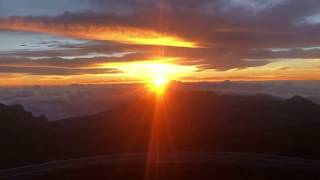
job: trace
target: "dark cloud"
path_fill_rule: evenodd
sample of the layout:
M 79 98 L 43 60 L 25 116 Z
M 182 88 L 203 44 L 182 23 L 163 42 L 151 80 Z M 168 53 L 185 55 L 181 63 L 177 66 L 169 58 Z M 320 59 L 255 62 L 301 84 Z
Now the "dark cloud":
M 3 73 L 19 73 L 23 74 L 40 75 L 75 75 L 94 74 L 103 74 L 114 73 L 118 73 L 122 72 L 118 70 L 117 69 L 105 68 L 88 68 L 84 69 L 78 68 L 71 68 L 51 67 L 31 67 L 25 66 L 27 67 L 19 66 L 0 66 L 0 72 Z
M 21 56 L 61 56 L 66 54 L 73 55 L 86 54 L 90 52 L 100 52 L 104 53 L 134 51 L 140 55 L 145 54 L 140 60 L 148 59 L 153 51 L 158 53 L 157 49 L 162 49 L 163 55 L 181 58 L 180 64 L 195 64 L 204 69 L 213 69 L 224 70 L 232 68 L 240 68 L 263 65 L 271 62 L 265 59 L 280 58 L 320 58 L 319 49 L 306 50 L 302 47 L 311 47 L 320 46 L 320 25 L 301 23 L 306 18 L 320 11 L 320 1 L 314 0 L 283 0 L 279 1 L 271 0 L 258 1 L 248 0 L 168 0 L 161 1 L 155 0 L 79 0 L 79 4 L 90 7 L 88 12 L 83 11 L 67 12 L 57 16 L 44 16 L 4 17 L 0 19 L 0 24 L 21 21 L 27 24 L 41 24 L 41 30 L 34 31 L 46 32 L 46 27 L 51 34 L 50 29 L 57 29 L 61 31 L 71 31 L 64 36 L 74 37 L 72 28 L 77 26 L 86 27 L 85 32 L 90 33 L 92 27 L 104 28 L 117 26 L 149 30 L 172 36 L 176 36 L 190 41 L 199 43 L 203 48 L 186 48 L 147 46 L 122 44 L 118 42 L 103 42 L 99 44 L 85 44 L 73 45 L 72 49 L 58 51 L 54 50 L 45 52 L 16 52 L 16 54 L 21 53 Z M 270 48 L 288 48 L 291 50 L 283 52 L 271 51 Z M 258 61 L 247 61 L 247 59 L 255 59 Z M 92 38 L 98 42 L 99 38 Z M 122 60 L 130 56 L 117 59 Z M 11 27 L 16 30 L 20 27 Z
M 118 62 L 141 61 L 153 57 L 148 53 L 132 53 L 128 54 L 125 54 L 118 57 L 103 57 L 81 58 L 66 59 L 57 57 L 49 58 L 29 59 L 31 58 L 4 57 L 0 57 L 0 73 L 16 73 L 38 75 L 72 75 L 95 74 L 122 73 L 116 68 L 102 68 L 103 64 Z M 22 57 L 27 56 L 32 56 L 37 57 L 48 56 L 48 54 L 53 53 L 50 49 L 49 51 L 33 51 L 19 52 L 10 54 L 16 56 L 18 55 Z M 58 54 L 62 52 L 57 51 Z M 72 54 L 75 55 L 80 55 L 78 54 Z
M 281 50 L 276 50 L 260 49 L 250 50 L 252 51 L 248 52 L 246 57 L 253 59 L 273 58 L 275 59 L 279 58 L 283 59 L 288 58 L 288 59 L 292 58 L 309 59 L 315 59 L 320 57 L 320 49 L 316 48 L 312 49 L 294 48 L 293 49 Z
M 120 58 L 122 53 L 124 57 L 126 54 L 129 61 L 133 55 L 129 56 L 130 52 L 134 52 L 126 46 L 114 43 L 110 44 L 111 43 L 98 43 L 86 42 L 88 43 L 72 44 L 53 44 L 53 48 L 43 50 L 39 49 L 40 50 L 32 50 L 26 49 L 10 51 L 0 51 L 0 57 L 18 57 L 27 58 L 60 57 L 67 57 L 71 58 L 79 56 L 89 56 L 91 55 L 97 57 L 99 56 L 104 57 L 110 57 L 114 56 L 115 59 Z M 143 54 L 141 53 L 134 53 L 137 54 Z

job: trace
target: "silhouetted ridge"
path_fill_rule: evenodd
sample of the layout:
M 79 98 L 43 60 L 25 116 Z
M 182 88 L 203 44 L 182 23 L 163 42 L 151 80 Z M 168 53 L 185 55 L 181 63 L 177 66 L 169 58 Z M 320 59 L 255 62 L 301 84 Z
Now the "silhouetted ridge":
M 17 165 L 48 161 L 54 159 L 64 159 L 124 152 L 143 152 L 147 150 L 156 113 L 160 122 L 157 128 L 161 131 L 160 135 L 163 140 L 158 143 L 166 143 L 169 137 L 177 151 L 228 151 L 262 153 L 267 153 L 291 156 L 299 156 L 311 158 L 320 158 L 320 147 L 318 143 L 320 139 L 320 106 L 298 96 L 285 100 L 266 95 L 245 96 L 225 95 L 219 95 L 210 91 L 176 91 L 167 91 L 162 98 L 152 94 L 146 95 L 103 112 L 92 115 L 70 118 L 54 122 L 47 122 L 45 117 L 35 117 L 30 113 L 26 112 L 21 105 L 10 106 L 0 105 L 1 132 L 0 141 L 7 145 L 0 149 L 0 153 L 4 160 L 0 163 L 1 167 L 12 167 Z M 162 150 L 167 151 L 165 145 L 161 145 Z
M 43 115 L 39 117 L 32 116 L 32 113 L 25 111 L 22 105 L 8 105 L 0 104 L 0 143 L 1 141 L 0 156 L 1 161 L 0 164 L 0 168 L 9 166 L 13 166 L 22 165 L 26 162 L 32 163 L 36 162 L 40 162 L 44 160 L 48 160 L 50 158 L 49 154 L 51 154 L 54 149 L 50 150 L 53 146 L 54 142 L 52 136 L 53 131 L 52 130 L 51 125 L 47 120 L 47 118 Z M 52 151 L 48 152 L 45 151 Z
M 317 107 L 319 106 L 315 103 L 300 96 L 293 96 L 293 97 L 287 100 L 286 99 L 286 103 L 293 105 L 306 105 L 310 107 L 310 106 Z
M 47 122 L 47 118 L 43 115 L 36 117 L 30 112 L 25 111 L 24 107 L 21 105 L 8 105 L 0 104 L 0 117 L 2 125 L 7 122 L 7 123 L 11 122 L 12 123 L 17 123 L 17 125 L 19 125 L 18 123 L 23 123 L 27 121 L 28 121 L 29 124 L 40 123 L 45 123 Z

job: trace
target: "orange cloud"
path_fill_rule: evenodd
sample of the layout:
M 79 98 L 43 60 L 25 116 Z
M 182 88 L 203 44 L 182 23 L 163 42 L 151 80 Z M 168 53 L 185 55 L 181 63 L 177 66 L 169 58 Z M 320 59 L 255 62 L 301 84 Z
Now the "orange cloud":
M 52 34 L 72 37 L 88 39 L 97 40 L 102 40 L 113 41 L 127 44 L 148 45 L 159 45 L 163 46 L 184 47 L 193 48 L 198 47 L 197 43 L 185 40 L 181 38 L 176 36 L 164 35 L 162 33 L 152 30 L 148 29 L 138 28 L 121 25 L 91 25 L 87 23 L 83 24 L 77 24 L 49 22 L 36 21 L 32 20 L 27 20 L 16 18 L 2 18 L 0 21 L 0 29 L 36 32 Z

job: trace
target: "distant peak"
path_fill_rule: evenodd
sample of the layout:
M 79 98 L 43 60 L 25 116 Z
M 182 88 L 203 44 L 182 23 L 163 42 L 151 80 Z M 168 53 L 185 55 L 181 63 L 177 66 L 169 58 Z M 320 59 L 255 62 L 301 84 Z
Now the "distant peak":
M 302 102 L 308 102 L 306 101 L 310 102 L 310 101 L 300 96 L 296 95 L 297 96 L 294 96 L 287 100 L 289 101 Z
M 32 120 L 43 121 L 47 121 L 47 118 L 43 115 L 36 117 L 30 112 L 26 111 L 23 105 L 17 104 L 13 105 L 9 105 L 1 104 L 0 102 L 0 119 L 2 120 L 13 121 L 17 122 L 20 121 L 27 121 Z
M 290 98 L 291 99 L 286 100 L 286 102 L 294 105 L 307 105 L 312 106 L 316 106 L 318 105 L 309 100 L 303 97 L 297 95 Z

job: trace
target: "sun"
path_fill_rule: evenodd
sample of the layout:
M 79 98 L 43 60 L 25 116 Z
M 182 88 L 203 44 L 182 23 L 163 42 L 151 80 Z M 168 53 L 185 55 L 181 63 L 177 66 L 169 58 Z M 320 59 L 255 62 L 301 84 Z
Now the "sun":
M 154 83 L 153 81 L 154 85 L 155 86 L 159 88 L 165 86 L 168 82 L 169 81 L 167 77 L 163 76 L 156 76 L 158 77 L 154 77 Z
M 153 78 L 152 82 L 150 82 L 149 89 L 153 90 L 152 91 L 157 93 L 158 94 L 162 94 L 166 89 L 169 83 L 170 79 L 165 75 L 158 75 L 154 77 Z
M 170 82 L 182 80 L 182 78 L 189 76 L 193 72 L 198 69 L 195 66 L 181 65 L 174 63 L 179 59 L 166 58 L 162 57 L 162 58 L 154 60 L 146 61 L 138 61 L 127 63 L 114 63 L 102 64 L 103 68 L 115 68 L 121 70 L 121 80 L 130 82 L 139 83 L 146 85 L 145 87 L 155 93 L 165 92 L 170 84 Z

